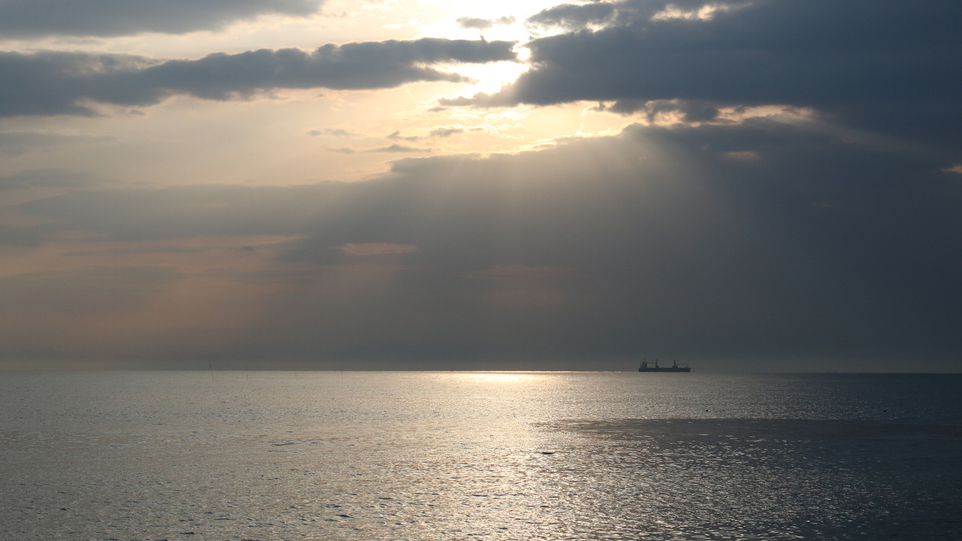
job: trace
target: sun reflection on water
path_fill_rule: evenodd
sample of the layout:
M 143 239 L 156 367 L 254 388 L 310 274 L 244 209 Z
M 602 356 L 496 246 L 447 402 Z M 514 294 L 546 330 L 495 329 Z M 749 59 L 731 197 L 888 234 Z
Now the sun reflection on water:
M 938 405 L 959 412 L 958 401 L 924 400 L 919 396 L 948 396 L 959 384 L 951 379 L 935 394 L 936 379 L 924 381 L 925 394 L 898 394 L 905 381 L 858 379 L 838 393 L 835 382 L 802 377 L 704 376 L 653 379 L 634 373 L 531 372 L 263 373 L 119 373 L 15 375 L 0 383 L 0 404 L 10 413 L 0 430 L 5 490 L 0 496 L 0 523 L 23 539 L 56 539 L 69 530 L 78 538 L 171 539 L 506 539 L 870 539 L 959 538 L 957 522 L 947 521 L 962 500 L 957 462 L 962 434 L 952 413 L 950 425 L 937 423 L 925 412 L 925 424 L 890 423 L 881 403 L 920 401 L 920 413 Z M 867 420 L 866 405 L 878 417 Z
M 484 382 L 511 383 L 516 383 L 529 382 L 538 377 L 543 375 L 542 373 L 532 372 L 482 372 L 478 373 L 464 373 L 463 377 L 470 380 Z

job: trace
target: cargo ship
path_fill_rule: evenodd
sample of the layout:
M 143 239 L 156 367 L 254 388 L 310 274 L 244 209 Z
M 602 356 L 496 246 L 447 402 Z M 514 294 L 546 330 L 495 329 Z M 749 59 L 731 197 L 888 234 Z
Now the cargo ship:
M 653 367 L 646 362 L 642 362 L 638 372 L 690 372 L 691 368 L 685 363 L 679 365 L 676 360 L 671 367 L 660 367 L 658 364 L 658 360 L 656 359 Z

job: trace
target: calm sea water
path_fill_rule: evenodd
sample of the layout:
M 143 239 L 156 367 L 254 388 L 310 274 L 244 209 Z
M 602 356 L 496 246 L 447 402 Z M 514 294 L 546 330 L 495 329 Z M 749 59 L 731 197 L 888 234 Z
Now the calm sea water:
M 0 372 L 0 540 L 207 540 L 692 539 L 962 539 L 962 375 L 730 375 L 607 373 L 164 372 L 55 373 Z

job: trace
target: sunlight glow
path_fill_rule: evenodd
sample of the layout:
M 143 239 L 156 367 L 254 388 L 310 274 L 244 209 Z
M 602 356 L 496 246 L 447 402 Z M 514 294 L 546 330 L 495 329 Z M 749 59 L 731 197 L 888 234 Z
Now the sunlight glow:
M 460 65 L 452 70 L 462 75 L 472 78 L 474 82 L 464 87 L 458 94 L 463 95 L 472 95 L 479 92 L 492 93 L 499 91 L 502 87 L 514 81 L 523 73 L 529 69 L 529 64 L 518 62 L 498 62 L 489 64 Z
M 518 60 L 523 62 L 528 60 L 531 55 L 531 51 L 526 47 L 522 45 L 517 45 L 514 49 L 517 55 Z
M 674 19 L 707 21 L 713 19 L 716 13 L 721 12 L 728 12 L 747 7 L 749 3 L 732 5 L 726 4 L 707 4 L 696 10 L 690 10 L 686 11 L 672 4 L 668 4 L 664 10 L 652 16 L 650 20 L 665 20 Z
M 955 164 L 951 167 L 942 169 L 943 172 L 949 172 L 958 174 L 962 174 L 962 164 Z
M 471 373 L 463 374 L 464 377 L 474 381 L 489 383 L 520 383 L 531 379 L 539 373 L 533 372 L 485 372 L 481 373 Z

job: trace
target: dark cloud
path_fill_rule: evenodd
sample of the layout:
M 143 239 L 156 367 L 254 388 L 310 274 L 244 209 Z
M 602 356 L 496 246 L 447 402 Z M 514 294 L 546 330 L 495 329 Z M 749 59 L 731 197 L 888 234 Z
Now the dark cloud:
M 0 117 L 23 115 L 49 115 L 60 114 L 93 115 L 92 109 L 78 102 L 85 100 L 97 100 L 100 92 L 111 92 L 106 80 L 118 73 L 136 73 L 158 63 L 146 58 L 123 55 L 53 52 L 43 52 L 28 54 L 13 52 L 0 52 Z M 130 89 L 142 103 L 154 103 L 160 99 L 163 92 L 159 89 Z M 138 103 L 137 99 L 127 98 L 124 103 Z M 111 101 L 105 95 L 99 101 Z M 97 89 L 100 85 L 107 86 L 105 90 Z
M 302 89 L 306 88 L 367 89 L 388 88 L 419 81 L 463 81 L 465 77 L 428 67 L 438 63 L 482 63 L 514 59 L 513 42 L 453 40 L 426 38 L 418 40 L 354 43 L 324 46 L 309 52 L 298 49 L 260 50 L 236 54 L 213 54 L 198 60 L 171 60 L 163 62 L 134 56 L 59 52 L 17 53 L 0 53 L 0 116 L 69 114 L 90 115 L 94 113 L 87 101 L 128 106 L 143 106 L 155 104 L 172 95 L 181 94 L 216 100 L 250 96 L 262 91 L 279 88 Z
M 489 29 L 495 25 L 491 20 L 471 17 L 462 17 L 456 20 L 462 29 L 475 29 L 484 30 Z
M 681 121 L 689 123 L 714 121 L 720 112 L 716 106 L 708 102 L 698 101 L 672 100 L 654 100 L 650 101 L 634 100 L 619 100 L 609 105 L 602 103 L 592 109 L 599 112 L 609 111 L 626 115 L 638 113 L 643 113 L 649 122 L 654 122 L 660 113 L 681 113 Z
M 462 17 L 457 19 L 456 21 L 462 29 L 471 29 L 486 30 L 498 25 L 513 25 L 516 21 L 515 17 L 511 16 L 504 16 L 496 19 L 487 19 L 471 17 Z
M 18 206 L 23 213 L 55 223 L 58 231 L 82 231 L 105 238 L 132 242 L 204 235 L 302 235 L 279 258 L 295 268 L 313 264 L 315 272 L 283 278 L 289 293 L 273 295 L 270 316 L 222 355 L 319 358 L 432 359 L 450 364 L 460 357 L 551 356 L 586 359 L 660 355 L 757 357 L 774 356 L 958 358 L 962 342 L 957 330 L 962 321 L 962 214 L 962 183 L 946 167 L 946 154 L 912 147 L 896 148 L 819 123 L 757 117 L 738 124 L 630 128 L 618 137 L 568 140 L 555 149 L 489 157 L 452 156 L 398 161 L 389 176 L 370 182 L 277 188 L 180 187 L 161 190 L 79 191 Z M 357 255 L 346 246 L 379 247 L 376 255 Z
M 530 17 L 524 22 L 529 29 L 546 29 L 579 30 L 592 24 L 596 25 L 610 21 L 616 14 L 615 4 L 606 2 L 596 2 L 585 4 L 562 4 L 542 11 Z
M 201 2 L 189 0 L 167 0 L 160 2 L 132 2 L 120 0 L 86 0 L 82 2 L 66 2 L 59 0 L 5 0 L 0 3 L 0 38 L 29 38 L 58 35 L 69 36 L 116 36 L 152 32 L 179 34 L 200 30 L 219 29 L 231 23 L 267 14 L 306 16 L 318 12 L 323 0 L 205 0 Z
M 710 3 L 633 0 L 611 4 L 563 5 L 531 17 L 529 24 L 559 26 L 570 31 L 528 42 L 533 68 L 497 94 L 442 101 L 442 105 L 504 106 L 522 103 L 544 105 L 584 100 L 614 102 L 613 109 L 620 112 L 642 109 L 647 101 L 698 104 L 710 108 L 777 104 L 811 108 L 862 127 L 959 143 L 962 123 L 962 71 L 957 60 L 962 40 L 954 22 L 962 18 L 962 4 L 947 0 L 926 0 L 908 3 L 897 0 L 771 0 L 738 5 L 736 9 L 716 9 L 704 18 L 656 17 L 669 6 L 696 11 Z M 584 28 L 592 23 L 605 25 L 595 32 Z

